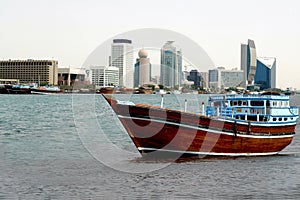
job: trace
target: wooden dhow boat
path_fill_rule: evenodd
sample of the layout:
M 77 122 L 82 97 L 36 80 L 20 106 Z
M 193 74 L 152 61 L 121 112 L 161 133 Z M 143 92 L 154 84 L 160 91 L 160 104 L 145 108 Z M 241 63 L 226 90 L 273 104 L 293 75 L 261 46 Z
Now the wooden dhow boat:
M 154 106 L 143 104 L 136 104 L 132 102 L 126 102 L 117 100 L 111 96 L 103 95 L 116 114 L 128 133 L 137 148 L 142 155 L 148 155 L 155 152 L 180 154 L 180 157 L 189 156 L 249 156 L 272 155 L 278 153 L 291 143 L 295 133 L 295 129 L 298 119 L 298 107 L 289 105 L 289 96 L 281 95 L 247 95 L 211 96 L 205 109 L 202 101 L 202 113 L 199 114 L 163 108 L 162 106 Z

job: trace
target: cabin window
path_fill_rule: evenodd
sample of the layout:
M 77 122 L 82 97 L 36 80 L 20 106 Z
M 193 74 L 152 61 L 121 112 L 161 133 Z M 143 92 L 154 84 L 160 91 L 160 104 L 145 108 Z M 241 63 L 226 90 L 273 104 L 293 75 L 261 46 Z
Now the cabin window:
M 238 106 L 241 106 L 242 105 L 242 101 L 240 99 L 238 102 Z
M 231 105 L 236 106 L 237 105 L 237 101 L 232 101 Z
M 293 120 L 293 117 L 289 118 L 292 120 Z
M 248 102 L 247 101 L 243 101 L 243 106 L 247 106 Z
M 274 107 L 278 106 L 277 105 L 277 101 L 274 101 L 273 104 Z
M 282 118 L 277 119 L 280 121 L 282 121 Z
M 284 118 L 284 121 L 287 121 L 287 118 Z
M 221 106 L 221 102 L 217 101 L 215 103 L 214 101 L 214 106 L 219 107 L 217 106 Z
M 273 121 L 277 121 L 277 118 L 273 118 Z
M 252 106 L 264 106 L 264 101 L 251 101 L 250 104 Z

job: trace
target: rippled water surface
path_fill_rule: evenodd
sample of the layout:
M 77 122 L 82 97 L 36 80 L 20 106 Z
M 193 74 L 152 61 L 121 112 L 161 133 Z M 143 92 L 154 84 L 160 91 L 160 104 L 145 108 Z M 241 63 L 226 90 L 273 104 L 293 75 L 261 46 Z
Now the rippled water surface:
M 279 155 L 262 157 L 216 158 L 188 159 L 182 159 L 178 161 L 168 160 L 148 160 L 142 159 L 113 112 L 100 95 L 47 95 L 43 96 L 25 95 L 0 95 L 0 198 L 5 199 L 131 199 L 238 199 L 246 198 L 265 199 L 298 199 L 300 195 L 300 129 L 297 125 L 297 134 L 291 144 L 283 151 Z M 180 110 L 184 109 L 184 99 L 188 100 L 187 110 L 201 113 L 201 101 L 206 101 L 207 96 L 191 95 L 166 96 L 164 100 L 164 106 Z M 119 99 L 132 101 L 136 103 L 150 103 L 154 105 L 160 105 L 160 95 L 118 95 Z M 300 95 L 291 97 L 292 105 L 300 105 Z

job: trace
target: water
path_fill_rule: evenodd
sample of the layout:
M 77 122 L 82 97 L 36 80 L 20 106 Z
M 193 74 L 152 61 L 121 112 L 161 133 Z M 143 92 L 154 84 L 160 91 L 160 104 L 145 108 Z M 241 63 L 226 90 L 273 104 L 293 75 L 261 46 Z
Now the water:
M 104 101 L 100 95 L 51 95 L 47 96 L 21 95 L 0 95 L 1 106 L 0 113 L 0 199 L 124 199 L 251 199 L 297 199 L 300 195 L 300 131 L 298 125 L 296 135 L 291 145 L 277 156 L 257 157 L 223 158 L 183 159 L 178 161 L 168 160 L 146 160 L 142 159 L 113 112 Z M 201 101 L 205 100 L 208 96 L 181 95 L 177 96 L 165 95 L 165 106 L 182 110 L 184 106 L 184 99 L 188 99 L 188 111 L 201 112 Z M 150 95 L 120 95 L 119 98 L 123 100 L 131 100 L 138 103 L 149 103 L 160 106 L 160 96 Z M 292 105 L 300 105 L 300 96 L 292 96 Z

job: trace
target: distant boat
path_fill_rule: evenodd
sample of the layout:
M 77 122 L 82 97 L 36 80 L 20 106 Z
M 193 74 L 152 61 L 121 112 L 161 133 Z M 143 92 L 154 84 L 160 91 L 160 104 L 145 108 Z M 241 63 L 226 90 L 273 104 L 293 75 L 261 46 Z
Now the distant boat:
M 161 89 L 157 91 L 155 91 L 155 95 L 156 94 L 164 95 L 168 93 L 165 91 L 165 90 Z
M 57 86 L 41 86 L 39 87 L 31 87 L 30 89 L 32 94 L 54 94 L 61 93 L 61 91 L 59 87 Z
M 294 95 L 296 93 L 293 91 L 291 91 L 288 87 L 284 92 L 285 95 Z
M 175 90 L 174 89 L 173 94 L 178 95 L 178 94 L 182 94 L 183 93 L 179 90 Z
M 186 156 L 197 156 L 201 155 L 218 156 L 249 156 L 272 155 L 278 153 L 291 143 L 295 133 L 295 128 L 299 116 L 298 111 L 298 107 L 289 105 L 289 96 L 279 95 L 239 95 L 211 96 L 204 113 L 204 104 L 202 104 L 202 114 L 192 113 L 169 109 L 143 104 L 136 104 L 132 102 L 123 102 L 115 99 L 111 96 L 107 95 L 103 95 L 116 114 L 139 151 L 144 156 L 153 153 L 166 153 L 177 154 L 181 157 Z
M 8 94 L 7 85 L 8 84 L 0 84 L 0 94 Z
M 153 92 L 152 88 L 142 87 L 139 88 L 135 90 L 135 94 L 153 94 Z
M 30 94 L 31 92 L 30 87 L 27 85 L 22 85 L 18 84 L 16 85 L 6 84 L 5 86 L 4 84 L 5 90 L 6 88 L 6 93 L 4 89 L 4 88 L 3 88 L 1 93 L 14 94 Z
M 104 94 L 110 94 L 114 93 L 115 88 L 113 87 L 103 87 L 102 89 L 101 87 L 97 93 Z

